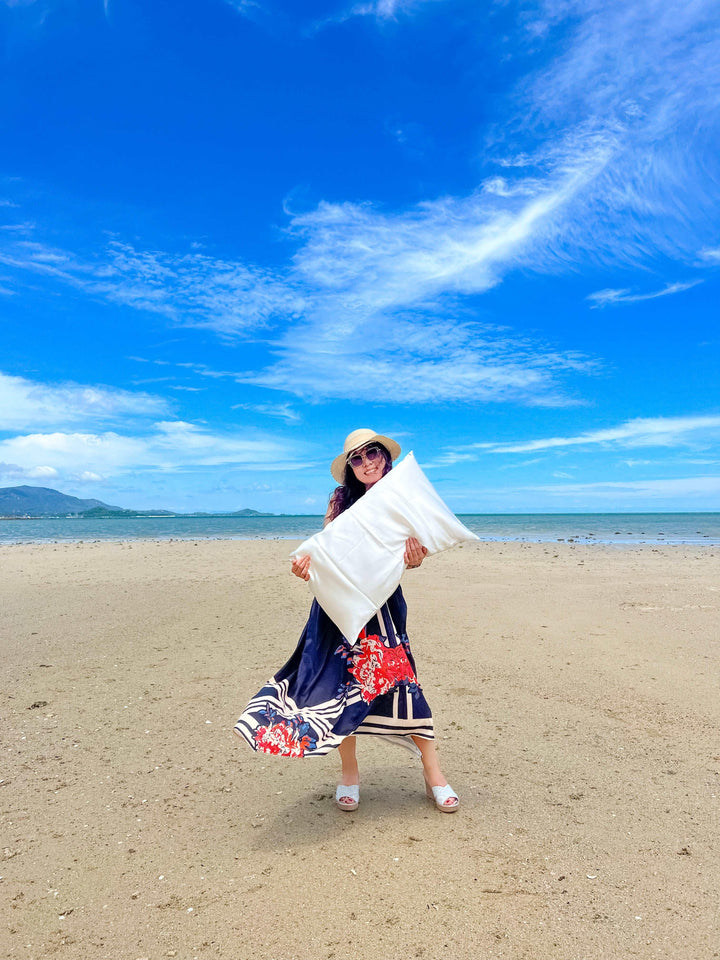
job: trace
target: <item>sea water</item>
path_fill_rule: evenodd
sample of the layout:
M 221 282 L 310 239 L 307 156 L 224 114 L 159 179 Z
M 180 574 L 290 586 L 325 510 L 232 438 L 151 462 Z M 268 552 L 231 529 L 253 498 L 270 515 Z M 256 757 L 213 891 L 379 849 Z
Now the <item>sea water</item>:
M 460 519 L 482 540 L 505 542 L 564 542 L 632 545 L 639 544 L 720 545 L 720 513 L 641 513 L 637 514 L 482 514 L 460 515 Z M 84 519 L 66 518 L 16 519 L 0 521 L 0 543 L 87 541 L 234 539 L 274 539 L 303 540 L 322 527 L 322 516 L 298 516 L 250 517 L 159 517 Z

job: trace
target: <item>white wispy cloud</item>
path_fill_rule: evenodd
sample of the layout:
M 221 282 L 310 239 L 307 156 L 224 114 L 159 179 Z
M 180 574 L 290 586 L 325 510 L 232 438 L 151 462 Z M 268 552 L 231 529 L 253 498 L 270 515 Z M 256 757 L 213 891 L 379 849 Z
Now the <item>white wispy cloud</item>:
M 361 2 L 352 6 L 349 16 L 373 16 L 380 20 L 395 20 L 400 13 L 409 14 L 415 11 L 422 6 L 443 1 L 441 0 L 372 0 L 372 2 Z
M 29 481 L 27 480 L 49 482 L 55 480 L 59 475 L 55 468 L 47 466 L 23 467 L 17 464 L 0 462 L 0 482 L 17 485 L 19 481 Z
M 302 419 L 299 413 L 288 403 L 239 403 L 232 405 L 231 409 L 235 410 L 242 409 L 258 413 L 282 420 L 287 423 L 298 423 Z
M 313 308 L 323 307 L 317 295 L 329 297 L 333 306 L 344 300 L 346 306 L 369 312 L 404 307 L 443 295 L 481 293 L 496 285 L 508 269 L 531 262 L 534 246 L 557 228 L 553 219 L 606 163 L 609 155 L 602 146 L 564 164 L 545 179 L 529 178 L 504 191 L 481 189 L 466 198 L 444 197 L 400 213 L 384 213 L 368 205 L 322 203 L 314 211 L 293 216 L 289 232 L 302 241 L 294 260 L 298 277 L 317 291 Z
M 659 290 L 637 295 L 628 289 L 604 289 L 588 295 L 586 299 L 592 301 L 592 309 L 618 303 L 629 303 L 640 302 L 683 292 L 694 287 L 703 282 L 699 279 L 693 281 L 672 283 Z
M 674 499 L 680 502 L 697 498 L 717 498 L 720 494 L 720 476 L 670 478 L 629 481 L 603 481 L 592 483 L 572 483 L 552 485 L 541 485 L 525 489 L 562 498 L 574 498 L 579 497 L 616 501 L 620 497 L 626 499 L 630 497 L 642 501 L 665 499 Z
M 598 367 L 591 359 L 467 320 L 459 299 L 491 289 L 511 268 L 527 264 L 545 230 L 554 230 L 553 217 L 607 158 L 600 148 L 576 165 L 566 164 L 545 181 L 527 180 L 524 189 L 500 192 L 481 189 L 469 198 L 444 198 L 399 214 L 384 213 L 368 206 L 323 203 L 313 212 L 292 217 L 291 233 L 302 241 L 294 260 L 295 281 L 308 290 L 306 319 L 291 326 L 272 346 L 279 359 L 263 371 L 240 378 L 248 382 L 318 400 L 351 397 L 355 381 L 381 394 L 387 403 L 412 403 L 427 399 L 429 382 L 436 401 L 516 401 L 533 404 L 560 405 L 576 402 L 565 390 L 562 373 L 593 373 Z
M 277 319 L 289 320 L 297 316 L 303 311 L 304 298 L 290 283 L 266 270 L 197 253 L 176 254 L 155 250 L 139 250 L 130 244 L 111 240 L 104 251 L 91 260 L 35 240 L 20 240 L 0 246 L 0 264 L 19 270 L 42 275 L 80 289 L 90 296 L 163 315 L 170 321 L 183 325 L 207 326 L 223 334 L 232 334 L 265 326 Z
M 291 319 L 300 314 L 304 305 L 303 297 L 286 282 L 269 271 L 196 253 L 180 255 L 172 255 L 159 251 L 139 251 L 130 245 L 114 241 L 109 246 L 109 261 L 104 271 L 106 278 L 97 275 L 94 281 L 94 292 L 127 305 L 164 314 L 178 323 L 210 327 L 222 333 L 231 334 L 265 325 L 274 319 Z
M 26 235 L 32 231 L 37 224 L 27 221 L 29 222 L 21 222 L 9 224 L 4 224 L 0 225 L 0 230 L 6 233 L 14 233 Z
M 675 447 L 690 443 L 716 442 L 720 435 L 720 416 L 711 416 L 639 418 L 627 421 L 614 427 L 589 431 L 569 437 L 555 437 L 515 442 L 480 442 L 468 446 L 463 450 L 478 450 L 488 453 L 523 453 L 572 447 L 615 446 L 624 448 L 639 447 Z
M 233 9 L 236 13 L 245 18 L 254 22 L 267 17 L 268 12 L 263 5 L 255 0 L 225 0 L 225 3 Z
M 239 13 L 243 13 L 249 10 L 255 9 L 260 7 L 260 4 L 254 0 L 224 0 L 227 4 Z
M 523 13 L 532 44 L 555 43 L 559 31 L 563 32 L 563 53 L 522 84 L 520 102 L 526 109 L 505 131 L 508 147 L 520 131 L 533 136 L 536 149 L 526 151 L 541 165 L 582 131 L 590 131 L 613 148 L 613 159 L 579 198 L 566 225 L 557 251 L 568 249 L 609 262 L 640 262 L 659 253 L 690 260 L 700 238 L 712 232 L 718 209 L 714 158 L 719 126 L 720 76 L 715 68 L 720 52 L 720 14 L 715 0 L 698 0 L 683 4 L 668 4 L 660 0 L 541 0 Z
M 106 422 L 129 416 L 139 418 L 153 418 L 169 412 L 169 405 L 165 399 L 142 392 L 134 392 L 110 387 L 72 383 L 50 384 L 10 375 L 0 372 L 0 430 L 7 431 L 18 429 L 23 430 L 36 426 L 45 427 L 83 422 Z
M 449 319 L 425 318 L 423 323 L 397 317 L 391 319 L 380 316 L 359 324 L 309 324 L 289 332 L 275 348 L 281 358 L 270 368 L 238 377 L 238 381 L 297 394 L 309 401 L 354 398 L 360 388 L 364 397 L 375 395 L 385 403 L 402 404 L 461 401 L 517 401 L 532 405 L 563 406 L 578 402 L 567 396 L 563 380 L 568 371 L 589 373 L 595 370 L 594 362 L 582 356 L 557 352 L 543 345 L 508 336 L 497 336 L 480 325 Z
M 0 459 L 13 477 L 18 475 L 53 478 L 79 477 L 82 472 L 89 472 L 103 478 L 120 476 L 146 471 L 159 474 L 202 467 L 233 466 L 256 470 L 283 471 L 301 469 L 307 465 L 307 448 L 302 451 L 292 441 L 257 432 L 250 434 L 247 430 L 221 433 L 184 421 L 159 421 L 150 430 L 133 436 L 114 431 L 96 433 L 60 431 L 19 435 L 0 440 Z
M 343 23 L 356 17 L 373 17 L 380 23 L 385 23 L 397 20 L 400 15 L 410 16 L 418 11 L 422 7 L 443 2 L 445 0 L 365 0 L 344 7 L 337 12 L 314 22 L 310 32 L 316 32 L 326 27 Z

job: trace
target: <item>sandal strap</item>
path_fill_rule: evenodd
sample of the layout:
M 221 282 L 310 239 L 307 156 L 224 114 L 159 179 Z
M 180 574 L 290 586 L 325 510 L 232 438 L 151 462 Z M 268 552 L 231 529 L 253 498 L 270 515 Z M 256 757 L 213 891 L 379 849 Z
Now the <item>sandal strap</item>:
M 441 805 L 453 806 L 456 804 L 448 804 L 445 802 L 449 799 L 454 799 L 456 802 L 460 800 L 457 795 L 449 784 L 442 786 L 435 786 L 431 787 L 432 793 L 436 804 Z
M 359 802 L 359 785 L 347 785 L 339 784 L 336 789 L 336 793 L 335 797 L 336 801 L 340 801 L 343 798 L 348 798 L 355 802 Z

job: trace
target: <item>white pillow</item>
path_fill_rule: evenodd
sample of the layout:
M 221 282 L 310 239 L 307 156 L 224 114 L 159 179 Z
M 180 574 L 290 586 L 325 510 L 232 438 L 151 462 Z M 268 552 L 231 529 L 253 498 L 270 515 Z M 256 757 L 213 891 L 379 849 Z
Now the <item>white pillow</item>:
M 350 643 L 354 643 L 362 629 L 398 586 L 404 569 L 405 541 L 415 536 L 431 555 L 440 552 L 460 542 L 479 539 L 460 522 L 444 503 L 420 468 L 411 452 L 354 504 L 294 551 L 293 557 L 310 556 L 310 586 L 320 605 Z

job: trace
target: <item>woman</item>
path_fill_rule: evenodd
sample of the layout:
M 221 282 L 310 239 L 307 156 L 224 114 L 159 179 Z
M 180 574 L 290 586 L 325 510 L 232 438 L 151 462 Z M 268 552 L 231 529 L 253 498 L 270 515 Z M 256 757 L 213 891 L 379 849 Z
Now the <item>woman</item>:
M 405 629 L 406 605 L 399 586 L 376 616 L 366 626 L 354 645 L 349 642 L 314 600 L 301 640 L 289 661 L 249 703 L 234 730 L 256 750 L 290 757 L 323 755 L 337 746 L 341 761 L 341 779 L 336 792 L 336 805 L 345 812 L 357 809 L 359 802 L 359 773 L 356 755 L 356 735 L 370 734 L 391 737 L 421 756 L 427 793 L 442 812 L 455 812 L 460 802 L 440 770 L 434 742 L 431 711 L 419 685 Z M 346 438 L 343 453 L 334 459 L 330 472 L 340 484 L 331 496 L 325 520 L 326 525 L 354 503 L 392 468 L 392 463 L 400 454 L 399 444 L 369 429 L 358 429 Z M 428 550 L 412 537 L 406 541 L 404 561 L 408 568 L 420 567 Z M 309 581 L 310 557 L 299 557 L 292 560 L 292 574 Z

